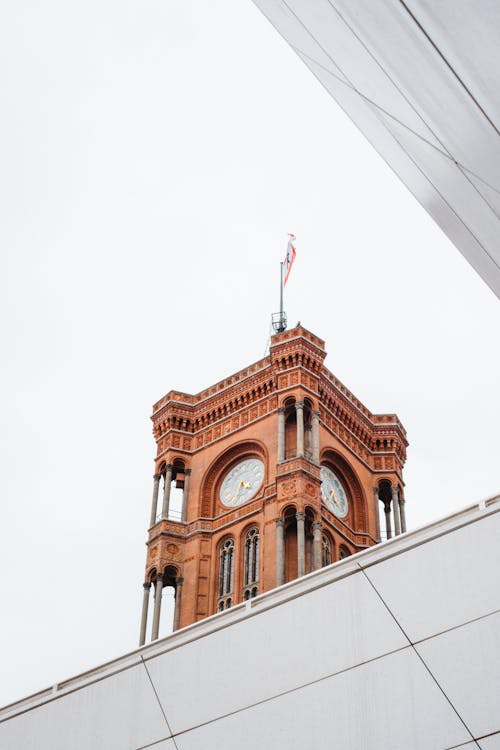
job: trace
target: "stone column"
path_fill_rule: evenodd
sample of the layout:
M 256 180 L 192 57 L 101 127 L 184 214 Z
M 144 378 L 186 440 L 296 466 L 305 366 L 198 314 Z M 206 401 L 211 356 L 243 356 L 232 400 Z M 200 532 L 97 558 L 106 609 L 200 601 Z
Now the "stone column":
M 187 517 L 187 507 L 189 491 L 189 480 L 191 472 L 191 469 L 186 469 L 185 472 L 183 492 L 183 496 L 181 517 L 181 521 L 185 524 Z
M 391 512 L 391 509 L 390 502 L 386 503 L 384 502 L 385 521 L 386 527 L 386 536 L 388 540 L 392 537 L 391 522 L 390 516 Z
M 285 460 L 285 409 L 281 406 L 278 410 L 278 452 L 277 459 L 279 463 Z
M 297 431 L 297 448 L 296 452 L 297 456 L 304 456 L 304 412 L 303 414 L 304 406 L 304 401 L 297 401 L 295 404 L 296 413 Z
M 319 411 L 313 409 L 312 414 L 312 460 L 315 464 L 319 465 L 320 460 L 319 437 Z
M 394 522 L 395 536 L 402 534 L 401 533 L 400 514 L 399 509 L 399 505 L 398 488 L 395 484 L 392 487 L 392 499 Z
M 312 431 L 311 424 L 304 424 L 304 455 L 308 460 L 312 460 Z
M 179 577 L 176 581 L 175 600 L 175 605 L 173 623 L 173 632 L 179 629 L 181 606 L 182 592 L 183 578 Z
M 380 529 L 379 506 L 380 501 L 378 487 L 374 487 L 374 504 L 376 524 L 376 536 L 377 542 L 381 542 Z
M 402 533 L 405 533 L 407 529 L 406 527 L 405 510 L 405 500 L 403 494 L 399 499 L 399 503 L 401 522 L 401 529 Z
M 156 521 L 158 500 L 159 487 L 161 475 L 157 473 L 154 477 L 154 483 L 152 503 L 151 509 L 150 528 L 154 525 Z
M 313 568 L 316 570 L 322 567 L 322 525 L 321 521 L 314 521 L 312 525 L 313 531 Z
M 156 581 L 154 603 L 154 609 L 152 631 L 151 640 L 153 641 L 158 639 L 159 627 L 160 620 L 161 606 L 163 583 L 163 576 L 158 576 Z
M 283 585 L 285 581 L 285 549 L 284 528 L 285 522 L 283 518 L 277 518 L 276 521 L 276 585 L 279 586 Z
M 298 577 L 302 577 L 305 573 L 305 512 L 299 512 L 296 514 L 297 526 L 297 545 Z
M 164 490 L 161 517 L 166 519 L 168 518 L 171 484 L 172 480 L 173 466 L 171 465 L 167 465 L 166 469 Z
M 148 609 L 150 590 L 151 584 L 148 582 L 143 584 L 143 600 L 141 621 L 140 630 L 140 635 L 139 646 L 144 645 L 146 636 L 147 619 Z

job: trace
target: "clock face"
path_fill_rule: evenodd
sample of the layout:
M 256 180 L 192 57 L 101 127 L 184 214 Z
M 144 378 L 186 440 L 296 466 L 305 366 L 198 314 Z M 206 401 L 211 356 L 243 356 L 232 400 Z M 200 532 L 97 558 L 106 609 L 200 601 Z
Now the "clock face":
M 256 493 L 262 483 L 264 475 L 264 463 L 258 459 L 251 458 L 238 463 L 228 472 L 223 481 L 220 490 L 220 499 L 222 504 L 227 507 L 236 507 L 250 500 Z
M 346 516 L 348 512 L 348 502 L 346 494 L 341 482 L 332 470 L 327 467 L 322 466 L 320 470 L 322 499 L 325 504 L 337 517 L 342 518 Z

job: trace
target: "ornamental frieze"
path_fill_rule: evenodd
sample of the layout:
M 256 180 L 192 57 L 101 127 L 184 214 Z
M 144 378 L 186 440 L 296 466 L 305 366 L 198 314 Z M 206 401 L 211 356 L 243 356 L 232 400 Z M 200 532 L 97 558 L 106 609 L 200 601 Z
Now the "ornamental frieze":
M 297 491 L 296 486 L 296 480 L 287 480 L 289 481 L 280 482 L 278 485 L 278 497 L 281 499 L 295 496 Z

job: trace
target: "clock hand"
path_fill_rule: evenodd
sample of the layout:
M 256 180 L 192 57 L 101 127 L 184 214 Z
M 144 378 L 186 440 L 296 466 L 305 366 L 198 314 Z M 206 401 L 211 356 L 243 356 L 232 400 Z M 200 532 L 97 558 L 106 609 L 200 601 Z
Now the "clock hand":
M 242 484 L 243 484 L 243 480 L 240 480 L 239 484 L 238 485 L 236 493 L 233 498 L 232 500 L 233 504 L 235 504 L 237 500 L 239 492 L 240 492 Z
M 333 487 L 330 493 L 329 498 L 332 498 L 333 495 L 333 500 L 335 504 L 339 505 L 339 501 L 336 496 L 335 493 Z

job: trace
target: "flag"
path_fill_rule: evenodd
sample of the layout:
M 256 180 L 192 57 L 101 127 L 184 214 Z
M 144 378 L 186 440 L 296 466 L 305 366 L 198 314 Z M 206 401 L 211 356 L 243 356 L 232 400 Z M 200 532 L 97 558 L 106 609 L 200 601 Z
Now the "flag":
M 283 287 L 287 281 L 293 264 L 296 256 L 296 250 L 294 244 L 296 237 L 292 234 L 289 233 L 289 239 L 288 241 L 285 259 L 283 263 L 283 276 L 284 274 Z

